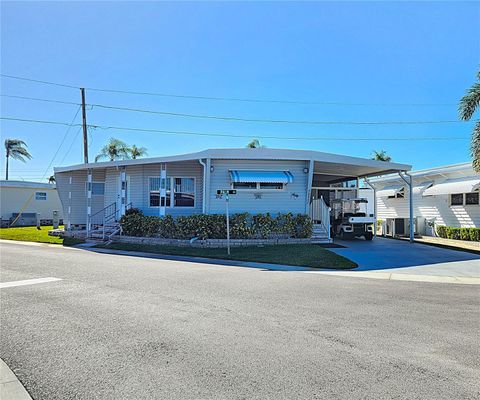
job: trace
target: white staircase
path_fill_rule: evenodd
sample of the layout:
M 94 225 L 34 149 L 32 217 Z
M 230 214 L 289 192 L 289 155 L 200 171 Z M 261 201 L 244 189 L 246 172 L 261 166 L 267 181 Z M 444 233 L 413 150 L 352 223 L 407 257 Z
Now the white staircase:
M 121 226 L 117 219 L 117 207 L 116 202 L 107 206 L 90 217 L 89 228 L 87 232 L 87 242 L 110 242 L 113 236 L 121 233 Z M 128 204 L 126 208 L 130 208 L 132 204 Z
M 313 233 L 311 239 L 311 243 L 319 244 L 330 243 L 331 243 L 331 241 L 329 233 L 323 224 L 314 224 L 313 227 Z
M 314 224 L 313 227 L 313 233 L 311 239 L 311 243 L 323 244 L 332 242 L 330 231 L 330 213 L 331 209 L 325 202 L 321 196 L 319 199 L 312 199 L 310 205 L 310 211 L 309 209 L 310 216 Z
M 88 236 L 88 241 L 103 242 L 109 242 L 113 236 L 121 232 L 121 227 L 118 222 L 114 222 L 106 225 L 100 225 L 91 230 Z

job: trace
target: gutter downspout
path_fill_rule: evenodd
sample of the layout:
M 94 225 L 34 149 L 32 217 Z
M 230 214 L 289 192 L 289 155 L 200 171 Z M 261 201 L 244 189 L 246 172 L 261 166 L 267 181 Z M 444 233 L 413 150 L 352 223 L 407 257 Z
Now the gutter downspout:
M 313 160 L 309 160 L 308 168 L 307 187 L 306 200 L 305 209 L 305 213 L 311 217 L 310 212 L 310 206 L 312 194 L 313 179 L 314 173 L 314 162 Z
M 202 188 L 203 186 L 202 195 L 202 214 L 205 214 L 206 206 L 205 202 L 206 196 L 206 174 L 207 168 L 206 163 L 201 160 L 203 159 L 198 159 L 199 163 L 203 166 L 203 183 Z
M 410 230 L 410 237 L 409 239 L 410 243 L 414 243 L 414 228 L 413 207 L 413 177 L 405 171 L 404 170 L 402 175 L 402 172 L 398 172 L 399 175 L 406 184 L 408 185 L 409 189 L 409 210 Z

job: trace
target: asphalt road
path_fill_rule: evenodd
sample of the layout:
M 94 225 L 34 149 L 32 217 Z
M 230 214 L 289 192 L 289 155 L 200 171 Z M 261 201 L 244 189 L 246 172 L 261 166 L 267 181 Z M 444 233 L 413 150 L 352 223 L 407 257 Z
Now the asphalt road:
M 1 289 L 1 320 L 0 355 L 15 372 L 34 399 L 425 399 L 478 399 L 480 394 L 479 352 L 480 304 L 480 286 L 376 280 L 299 272 L 277 272 L 254 269 L 100 254 L 79 250 L 1 243 L 1 282 L 56 276 L 60 281 Z

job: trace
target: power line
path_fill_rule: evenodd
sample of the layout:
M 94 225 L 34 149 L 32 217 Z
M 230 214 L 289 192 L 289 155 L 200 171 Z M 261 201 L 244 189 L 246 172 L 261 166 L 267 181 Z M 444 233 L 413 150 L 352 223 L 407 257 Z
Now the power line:
M 79 87 L 71 85 L 52 82 L 22 77 L 4 74 L 0 74 L 0 76 L 1 76 L 12 79 L 27 81 L 37 83 L 62 87 L 72 88 L 75 89 L 79 89 Z
M 73 138 L 72 142 L 71 142 L 69 147 L 59 164 L 60 165 L 62 165 L 65 159 L 70 152 L 74 144 L 80 133 L 81 131 L 82 133 L 82 126 L 80 123 L 78 129 Z
M 327 141 L 436 141 L 459 140 L 469 140 L 469 137 L 410 137 L 398 138 L 376 137 L 302 137 L 298 136 L 292 137 L 285 136 L 253 135 L 244 135 L 225 133 L 209 133 L 189 131 L 177 131 L 129 127 L 111 126 L 105 126 L 89 124 L 90 128 L 106 130 L 118 130 L 151 133 L 157 133 L 169 135 L 184 135 L 201 136 L 222 137 L 241 138 L 250 139 L 254 137 L 261 139 L 290 140 Z M 10 117 L 0 117 L 3 120 L 32 123 L 47 124 L 62 126 L 68 126 L 68 123 L 55 121 L 38 120 Z M 81 124 L 71 125 L 81 127 Z
M 14 95 L 0 94 L 1 97 L 11 98 L 16 99 L 27 100 L 43 102 L 54 103 L 70 105 L 75 105 L 80 106 L 81 104 L 77 102 L 61 101 L 62 100 L 49 99 L 34 97 L 22 96 Z
M 219 101 L 257 103 L 289 104 L 306 105 L 318 105 L 341 106 L 376 106 L 387 107 L 391 106 L 396 107 L 419 106 L 456 106 L 456 104 L 444 103 L 373 103 L 325 101 L 282 100 L 278 99 L 264 99 L 244 98 L 230 97 L 208 96 L 190 95 L 156 92 L 132 91 L 126 90 L 85 87 L 85 89 L 92 91 L 122 94 L 164 97 L 183 99 Z M 26 81 L 40 84 L 51 85 L 75 89 L 80 89 L 80 86 L 76 86 L 68 84 L 63 84 L 55 82 L 40 80 L 5 74 L 0 74 L 0 76 L 7 78 Z
M 50 162 L 45 170 L 45 171 L 42 178 L 44 178 L 53 163 L 68 135 L 72 127 L 74 122 L 77 117 L 81 107 L 79 106 L 73 118 L 68 126 L 68 127 L 59 145 Z
M 298 120 L 268 119 L 246 118 L 228 116 L 210 115 L 192 114 L 150 110 L 130 108 L 124 107 L 110 106 L 99 104 L 88 104 L 93 107 L 143 113 L 156 114 L 168 116 L 192 118 L 222 120 L 229 121 L 267 123 L 286 124 L 322 125 L 414 125 L 437 124 L 464 123 L 467 121 L 459 120 L 449 120 L 427 121 L 330 121 L 308 120 Z
M 93 103 L 86 104 L 93 108 L 95 107 L 104 109 L 151 114 L 184 118 L 207 119 L 242 122 L 286 124 L 317 125 L 417 125 L 440 124 L 461 124 L 468 123 L 471 121 L 455 120 L 441 120 L 419 121 L 332 121 L 310 120 L 296 120 L 274 119 L 247 118 L 228 116 L 183 113 L 166 111 L 152 110 L 115 106 Z M 79 105 L 79 103 L 50 99 L 2 94 L 1 96 L 11 98 L 36 101 L 73 105 Z

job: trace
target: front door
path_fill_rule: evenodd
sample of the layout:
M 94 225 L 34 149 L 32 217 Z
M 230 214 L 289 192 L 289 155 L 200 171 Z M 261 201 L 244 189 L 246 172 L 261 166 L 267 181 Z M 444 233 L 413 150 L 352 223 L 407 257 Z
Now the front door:
M 117 179 L 117 219 L 120 219 L 126 209 L 127 206 L 130 202 L 130 176 L 126 175 L 125 180 L 125 197 L 123 207 L 122 206 L 122 178 L 120 175 Z

